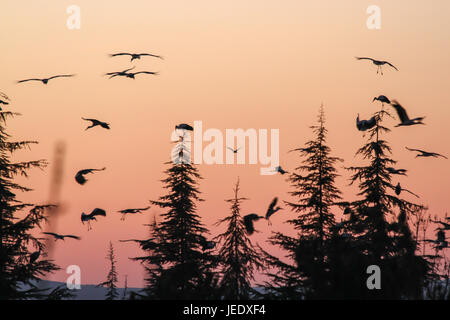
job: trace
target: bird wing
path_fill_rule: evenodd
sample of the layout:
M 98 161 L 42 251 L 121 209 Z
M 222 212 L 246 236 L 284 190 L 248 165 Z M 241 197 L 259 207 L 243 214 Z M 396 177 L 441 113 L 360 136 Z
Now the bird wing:
M 124 55 L 128 55 L 132 56 L 132 54 L 130 53 L 118 53 L 114 54 L 110 54 L 111 57 Z
M 402 190 L 407 192 L 417 197 L 418 198 L 420 198 L 418 195 L 406 189 L 402 189 Z
M 139 73 L 147 74 L 158 75 L 158 72 L 141 71 L 139 72 L 134 73 L 134 75 L 141 74 Z
M 144 53 L 142 53 L 138 55 L 143 56 L 150 56 L 162 59 L 163 60 L 165 59 L 161 56 L 152 54 Z
M 72 77 L 76 75 L 72 74 L 69 74 L 71 75 L 56 75 L 49 78 L 47 79 L 49 80 L 60 77 Z
M 367 57 L 354 57 L 358 60 L 369 60 L 374 61 L 374 59 Z
M 65 237 L 72 238 L 77 240 L 81 240 L 81 238 L 77 236 L 71 235 L 66 235 L 62 236 Z
M 83 120 L 90 121 L 94 123 L 98 123 L 99 121 L 95 119 L 85 118 L 82 117 Z
M 106 214 L 105 210 L 99 208 L 95 208 L 91 213 L 90 215 L 93 216 L 99 215 L 104 216 L 106 216 Z
M 384 61 L 385 63 L 392 67 L 396 70 L 398 71 L 398 69 L 393 65 L 387 61 Z
M 50 232 L 43 232 L 44 234 L 51 235 L 55 237 L 60 236 L 58 234 Z
M 135 67 L 134 65 L 133 67 L 120 72 L 121 73 L 125 73 L 134 69 Z
M 407 147 L 405 147 L 407 150 L 412 151 L 423 153 L 427 153 L 427 152 L 422 150 L 409 148 Z
M 409 118 L 406 111 L 397 101 L 393 101 L 393 102 L 391 105 L 395 108 L 397 113 L 399 117 L 401 122 L 405 122 L 405 121 L 409 120 Z
M 444 158 L 447 159 L 449 159 L 447 157 L 441 154 L 432 152 L 433 153 L 429 153 L 433 155 L 431 156 L 434 156 L 439 157 L 439 156 Z
M 20 83 L 28 81 L 41 81 L 44 79 L 32 78 L 30 79 L 26 79 L 17 81 L 17 83 Z
M 229 147 L 226 148 L 234 152 L 234 149 Z

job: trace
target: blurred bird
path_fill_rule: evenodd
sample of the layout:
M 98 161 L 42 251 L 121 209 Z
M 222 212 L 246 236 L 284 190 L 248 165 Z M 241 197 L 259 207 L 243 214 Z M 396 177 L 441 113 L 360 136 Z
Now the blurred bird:
M 163 60 L 163 58 L 162 56 L 146 53 L 142 53 L 138 54 L 134 53 L 118 53 L 114 54 L 110 54 L 111 57 L 127 55 L 131 57 L 130 63 L 131 62 L 136 59 L 140 59 L 142 55 L 143 56 L 149 56 L 161 59 Z
M 421 121 L 426 117 L 418 117 L 411 119 L 409 119 L 409 118 L 406 111 L 398 102 L 394 100 L 391 104 L 396 110 L 396 111 L 401 122 L 402 123 L 397 124 L 396 127 L 403 126 L 409 126 L 419 124 L 425 124 Z
M 72 238 L 78 240 L 82 239 L 81 238 L 77 236 L 71 235 L 62 235 L 51 232 L 42 232 L 45 234 L 53 236 L 55 239 L 55 241 L 60 240 L 65 240 L 65 238 Z
M 386 168 L 389 173 L 393 174 L 402 175 L 406 175 L 407 170 L 405 169 L 396 169 L 392 167 L 388 167 Z
M 358 130 L 361 131 L 365 131 L 372 128 L 376 125 L 376 117 L 374 116 L 368 120 L 360 120 L 359 115 L 358 113 L 356 120 L 356 125 Z
M 135 79 L 135 75 L 142 74 L 157 75 L 160 73 L 158 72 L 142 71 L 138 71 L 140 72 L 128 73 L 125 75 L 128 79 L 129 78 Z
M 383 61 L 377 60 L 367 57 L 354 57 L 358 60 L 368 60 L 372 61 L 373 64 L 377 66 L 377 75 L 380 71 L 382 76 L 383 75 L 382 66 L 386 64 L 390 66 L 396 70 L 398 71 L 398 69 L 393 65 L 387 61 Z
M 102 171 L 106 169 L 106 167 L 105 167 L 101 169 L 85 169 L 78 171 L 76 175 L 75 174 L 75 179 L 79 184 L 84 185 L 87 181 L 87 179 L 83 176 L 90 173 L 92 173 L 95 171 Z
M 83 120 L 90 121 L 92 124 L 85 129 L 85 131 L 91 128 L 96 126 L 100 126 L 104 128 L 109 130 L 110 129 L 110 125 L 108 123 L 104 122 L 94 119 L 90 119 L 84 118 L 82 117 Z
M 75 74 L 71 74 L 69 75 L 58 75 L 47 78 L 41 78 L 43 79 L 36 78 L 26 79 L 17 81 L 17 83 L 21 83 L 29 81 L 40 81 L 44 84 L 47 84 L 49 80 L 56 79 L 54 78 L 67 77 L 71 77 L 75 76 Z
M 85 214 L 83 211 L 81 215 L 81 220 L 83 224 L 87 221 L 88 223 L 88 230 L 91 230 L 92 228 L 90 224 L 91 219 L 92 220 L 96 221 L 96 216 L 106 216 L 106 214 L 105 210 L 99 208 L 95 208 L 90 214 Z
M 177 126 L 176 124 L 175 129 L 187 130 L 192 131 L 194 130 L 192 126 L 191 126 L 187 124 L 183 123 L 178 125 Z
M 243 217 L 243 219 L 244 225 L 248 234 L 251 235 L 253 234 L 255 230 L 253 224 L 256 221 L 260 219 L 264 219 L 264 217 L 260 216 L 255 213 L 251 213 Z
M 430 152 L 425 151 L 417 149 L 413 149 L 406 147 L 405 147 L 407 150 L 412 151 L 418 152 L 421 154 L 417 154 L 416 157 L 433 157 L 437 158 L 438 157 L 442 157 L 446 159 L 448 159 L 447 157 L 438 153 Z
M 418 199 L 419 197 L 419 196 L 410 191 L 406 189 L 403 189 L 400 184 L 401 183 L 398 183 L 395 188 L 395 193 L 398 195 L 400 195 L 402 191 L 405 191 L 417 197 Z
M 267 219 L 269 224 L 271 224 L 269 220 L 270 216 L 271 216 L 276 212 L 282 209 L 282 208 L 278 206 L 279 207 L 275 208 L 276 203 L 277 205 L 278 197 L 275 197 L 270 204 L 266 212 L 265 219 Z
M 228 147 L 226 148 L 230 150 L 234 153 L 235 153 L 236 155 L 239 150 L 240 149 L 242 149 L 240 147 L 236 149 L 235 149 Z
M 122 70 L 124 71 L 112 72 L 107 73 L 104 75 L 108 75 L 110 76 L 109 79 L 110 79 L 116 76 L 127 76 L 128 73 L 127 72 L 134 69 L 135 67 L 135 66 L 133 67 L 128 69 Z
M 289 172 L 286 172 L 288 171 L 283 170 L 281 166 L 277 166 L 274 171 L 277 172 L 278 172 L 283 175 Z
M 383 103 L 381 104 L 384 105 L 384 103 L 390 104 L 391 103 L 389 99 L 386 96 L 382 95 L 377 96 L 379 97 L 374 97 L 373 102 L 375 101 L 379 101 Z
M 125 210 L 123 210 L 117 211 L 122 214 L 122 216 L 120 220 L 125 220 L 126 214 L 129 214 L 142 213 L 142 211 L 145 211 L 149 209 L 150 207 L 150 206 L 143 208 L 123 209 Z

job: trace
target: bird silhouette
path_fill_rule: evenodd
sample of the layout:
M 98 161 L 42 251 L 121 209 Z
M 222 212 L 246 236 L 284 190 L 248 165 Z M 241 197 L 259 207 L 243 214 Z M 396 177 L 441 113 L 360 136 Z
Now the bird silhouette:
M 104 128 L 109 130 L 110 129 L 110 125 L 108 123 L 100 121 L 96 119 L 92 119 L 84 118 L 82 116 L 82 119 L 87 121 L 91 121 L 92 124 L 85 129 L 85 131 L 91 128 L 96 126 L 100 126 Z
M 387 97 L 383 95 L 379 95 L 378 97 L 374 97 L 373 101 L 371 102 L 378 101 L 382 102 L 382 105 L 384 105 L 384 103 L 390 104 L 391 102 Z
M 275 197 L 270 204 L 266 212 L 265 219 L 267 219 L 269 224 L 271 224 L 270 220 L 269 219 L 273 214 L 282 209 L 280 206 L 279 206 L 275 208 L 276 203 L 277 205 L 278 197 Z
M 39 250 L 34 252 L 30 254 L 29 259 L 29 264 L 32 264 L 37 261 L 37 260 L 40 256 L 41 250 L 39 247 Z
M 86 214 L 83 212 L 82 211 L 81 218 L 82 223 L 87 222 L 88 224 L 88 230 L 91 230 L 92 228 L 90 224 L 90 221 L 96 221 L 96 216 L 106 216 L 106 214 L 105 210 L 99 208 L 95 208 L 90 214 Z
M 140 59 L 142 55 L 143 56 L 149 56 L 157 58 L 164 60 L 165 59 L 161 56 L 147 53 L 139 53 L 141 54 L 133 53 L 117 53 L 113 54 L 110 54 L 111 57 L 113 57 L 127 55 L 131 57 L 130 63 L 131 62 L 136 59 Z
M 54 237 L 55 241 L 60 240 L 65 240 L 65 238 L 72 238 L 78 240 L 82 239 L 81 238 L 77 236 L 71 235 L 61 235 L 56 233 L 50 232 L 42 232 L 45 234 L 50 235 Z
M 396 169 L 392 167 L 388 167 L 386 168 L 389 173 L 393 174 L 402 175 L 406 175 L 407 170 L 405 169 Z
M 288 173 L 288 172 L 284 170 L 281 166 L 277 166 L 274 171 L 279 173 L 283 175 L 287 173 Z
M 396 70 L 398 71 L 398 69 L 393 65 L 387 61 L 383 61 L 377 60 L 367 57 L 354 57 L 358 60 L 368 60 L 372 61 L 373 64 L 377 66 L 377 75 L 380 71 L 382 76 L 383 75 L 382 66 L 386 64 L 390 66 Z
M 264 217 L 260 216 L 255 213 L 251 213 L 243 217 L 244 227 L 245 225 L 246 230 L 249 235 L 252 235 L 255 231 L 253 223 L 258 220 L 260 219 L 264 219 Z
M 407 150 L 412 151 L 418 152 L 420 153 L 416 155 L 416 159 L 418 157 L 433 157 L 437 158 L 438 157 L 442 157 L 446 159 L 448 159 L 447 157 L 441 154 L 433 152 L 429 152 L 417 149 L 413 149 L 411 148 L 405 147 Z
M 149 209 L 150 207 L 149 205 L 148 207 L 142 208 L 136 208 L 126 209 L 118 211 L 118 212 L 122 214 L 122 216 L 120 220 L 125 220 L 126 214 L 131 214 L 142 213 L 142 211 L 145 211 Z
M 92 173 L 95 171 L 102 171 L 106 169 L 106 167 L 99 169 L 85 169 L 79 170 L 75 176 L 75 180 L 81 185 L 84 185 L 87 181 L 87 179 L 83 176 L 90 173 Z
M 133 69 L 135 68 L 133 66 L 133 68 L 122 71 L 116 72 L 107 73 L 106 75 L 110 75 L 109 79 L 110 79 L 117 76 L 121 76 L 134 79 L 137 74 L 144 74 L 157 75 L 160 73 L 156 72 L 145 71 L 133 72 L 127 72 Z
M 176 124 L 175 129 L 185 130 L 192 131 L 194 130 L 192 126 L 188 125 L 188 124 L 183 123 L 178 125 L 177 126 Z
M 29 81 L 40 81 L 44 84 L 47 84 L 49 80 L 56 79 L 54 78 L 67 77 L 72 77 L 76 75 L 74 74 L 70 74 L 66 75 L 57 75 L 47 78 L 41 78 L 43 79 L 37 78 L 33 78 L 21 80 L 17 81 L 17 83 L 21 83 Z
M 110 76 L 109 79 L 110 79 L 116 76 L 125 76 L 129 73 L 126 72 L 133 70 L 135 67 L 134 65 L 132 68 L 126 69 L 122 71 L 114 72 L 110 72 L 105 74 L 105 75 L 109 75 Z
M 419 196 L 412 192 L 406 189 L 403 189 L 400 184 L 401 183 L 398 183 L 395 188 L 395 193 L 398 195 L 400 195 L 402 191 L 408 192 L 409 193 L 417 197 L 418 199 L 419 197 Z
M 230 150 L 234 153 L 237 154 L 237 152 L 242 148 L 240 147 L 236 149 L 235 149 L 228 147 L 226 148 Z
M 397 101 L 393 100 L 391 104 L 392 107 L 394 107 L 398 115 L 399 119 L 401 122 L 400 123 L 396 125 L 396 127 L 403 126 L 409 126 L 419 124 L 425 124 L 421 121 L 426 117 L 418 117 L 411 119 L 408 116 L 406 111 Z
M 360 131 L 364 131 L 368 130 L 372 128 L 376 125 L 377 121 L 376 122 L 376 117 L 374 116 L 368 120 L 360 120 L 359 115 L 358 113 L 356 120 L 356 125 L 358 130 Z

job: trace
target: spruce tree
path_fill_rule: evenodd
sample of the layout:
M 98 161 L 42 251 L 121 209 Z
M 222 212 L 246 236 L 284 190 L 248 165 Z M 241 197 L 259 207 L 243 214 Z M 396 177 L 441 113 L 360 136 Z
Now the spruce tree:
M 195 167 L 191 164 L 188 155 L 188 150 L 183 141 L 176 152 L 180 157 L 169 163 L 170 167 L 164 172 L 168 177 L 162 180 L 167 193 L 151 203 L 165 210 L 161 215 L 162 221 L 151 224 L 150 239 L 138 242 L 141 248 L 146 251 L 147 255 L 133 259 L 143 262 L 147 271 L 145 294 L 149 299 L 212 299 L 216 297 L 217 278 L 213 270 L 217 263 L 217 259 L 211 252 L 201 250 L 206 240 L 205 235 L 209 232 L 200 221 L 200 217 L 197 213 L 197 202 L 201 201 L 197 180 L 202 178 Z
M 99 284 L 98 286 L 106 287 L 107 289 L 106 296 L 106 300 L 114 300 L 118 298 L 119 294 L 118 290 L 117 289 L 118 275 L 116 269 L 116 260 L 114 252 L 114 248 L 112 243 L 110 240 L 109 245 L 109 249 L 106 258 L 110 263 L 110 269 L 107 275 L 107 277 L 106 281 Z
M 213 239 L 222 246 L 218 252 L 220 259 L 220 271 L 221 279 L 219 285 L 223 299 L 238 300 L 246 300 L 252 298 L 255 292 L 250 283 L 254 280 L 254 275 L 255 271 L 262 269 L 264 265 L 261 254 L 258 249 L 253 246 L 246 232 L 241 213 L 241 203 L 248 198 L 239 197 L 239 178 L 234 189 L 234 197 L 225 201 L 231 204 L 231 214 L 217 222 L 217 226 L 226 222 L 227 226 L 227 230 Z
M 65 290 L 58 289 L 48 294 L 46 289 L 39 289 L 36 284 L 42 277 L 60 269 L 53 262 L 45 259 L 45 247 L 42 240 L 33 235 L 34 231 L 41 228 L 42 223 L 46 220 L 46 210 L 52 205 L 36 206 L 19 201 L 16 197 L 16 192 L 26 192 L 32 190 L 14 182 L 13 178 L 18 175 L 27 177 L 29 169 L 36 168 L 42 168 L 46 166 L 46 161 L 42 160 L 23 162 L 11 162 L 11 156 L 15 151 L 27 148 L 37 142 L 29 141 L 11 142 L 5 128 L 7 119 L 20 114 L 3 111 L 0 115 L 0 299 L 58 299 L 67 295 Z
M 284 252 L 288 261 L 283 261 L 278 258 L 268 254 L 267 258 L 275 271 L 268 274 L 271 280 L 266 286 L 267 296 L 272 298 L 287 299 L 314 299 L 327 297 L 331 289 L 329 283 L 330 272 L 327 258 L 329 243 L 335 221 L 331 208 L 341 199 L 340 192 L 335 185 L 337 174 L 335 166 L 341 159 L 330 155 L 331 150 L 326 143 L 326 136 L 325 119 L 322 105 L 318 117 L 318 125 L 310 127 L 316 136 L 313 140 L 306 142 L 305 146 L 292 150 L 298 153 L 302 160 L 301 164 L 290 175 L 288 179 L 293 189 L 290 193 L 295 200 L 291 202 L 285 202 L 297 216 L 287 222 L 293 226 L 297 232 L 297 236 L 293 237 L 277 232 L 272 235 L 269 240 L 271 244 L 281 248 Z
M 360 199 L 352 202 L 350 206 L 352 212 L 350 221 L 348 221 L 347 230 L 351 233 L 353 249 L 351 255 L 353 259 L 353 283 L 345 285 L 354 289 L 349 293 L 350 297 L 361 299 L 380 298 L 390 299 L 411 298 L 421 298 L 425 281 L 429 272 L 429 265 L 425 259 L 416 254 L 418 248 L 409 224 L 409 218 L 424 207 L 405 200 L 395 193 L 394 177 L 387 168 L 396 164 L 396 160 L 390 159 L 391 149 L 387 141 L 381 138 L 382 134 L 387 134 L 390 130 L 382 124 L 384 118 L 390 116 L 389 112 L 383 109 L 374 114 L 376 125 L 367 131 L 369 141 L 355 153 L 370 162 L 367 165 L 347 168 L 352 172 L 351 184 L 358 184 Z M 370 265 L 380 266 L 382 290 L 368 290 L 366 286 L 366 268 Z

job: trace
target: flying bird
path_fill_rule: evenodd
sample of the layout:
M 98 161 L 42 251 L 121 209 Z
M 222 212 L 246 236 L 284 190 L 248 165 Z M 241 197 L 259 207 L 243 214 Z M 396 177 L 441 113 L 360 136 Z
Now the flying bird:
M 266 212 L 265 219 L 267 219 L 269 224 L 271 224 L 269 220 L 270 216 L 271 216 L 278 211 L 282 209 L 280 206 L 279 206 L 275 208 L 276 203 L 277 205 L 278 197 L 275 197 L 270 204 Z
M 398 195 L 400 195 L 402 191 L 405 191 L 417 197 L 418 199 L 419 197 L 419 196 L 412 192 L 406 189 L 403 189 L 400 184 L 401 183 L 398 183 L 395 188 L 395 193 Z
M 134 65 L 134 67 L 127 69 L 126 69 L 122 71 L 106 73 L 105 75 L 109 75 L 110 76 L 109 79 L 110 79 L 116 76 L 127 76 L 128 73 L 127 72 L 134 69 L 135 67 Z
M 235 149 L 228 147 L 226 148 L 230 150 L 234 153 L 237 154 L 237 152 L 242 148 L 240 147 L 236 149 Z
M 67 77 L 72 77 L 76 75 L 74 74 L 71 74 L 67 75 L 58 75 L 47 78 L 43 78 L 41 79 L 37 78 L 33 78 L 21 80 L 17 81 L 17 83 L 21 83 L 29 81 L 40 81 L 44 84 L 47 84 L 49 80 L 56 79 L 54 78 Z
M 128 72 L 131 70 L 135 68 L 134 66 L 133 68 L 132 68 L 117 72 L 113 72 L 107 73 L 105 74 L 110 76 L 109 79 L 110 79 L 117 76 L 123 76 L 129 78 L 135 79 L 135 76 L 138 74 L 146 74 L 157 75 L 160 73 L 156 72 L 145 71 L 133 72 Z
M 389 173 L 393 174 L 402 175 L 406 175 L 407 170 L 405 169 L 396 169 L 392 167 L 388 167 L 386 168 Z
M 401 122 L 395 127 L 402 126 L 407 126 L 419 124 L 425 124 L 421 121 L 426 117 L 418 117 L 411 119 L 409 119 L 409 118 L 406 111 L 398 102 L 394 100 L 391 104 L 395 109 Z
M 383 61 L 377 60 L 367 57 L 354 57 L 358 60 L 368 60 L 372 61 L 373 64 L 377 66 L 377 75 L 380 71 L 382 76 L 383 75 L 382 66 L 386 64 L 390 66 L 396 70 L 398 71 L 398 69 L 393 65 L 387 61 Z
M 358 130 L 360 131 L 364 131 L 368 130 L 372 128 L 376 125 L 377 121 L 376 122 L 376 117 L 374 116 L 368 120 L 360 120 L 359 115 L 358 113 L 356 120 L 356 125 Z
M 256 221 L 260 219 L 264 219 L 264 217 L 260 216 L 255 213 L 251 213 L 243 217 L 243 219 L 244 225 L 248 234 L 251 235 L 253 234 L 255 230 L 253 224 Z
M 382 105 L 384 105 L 384 103 L 390 104 L 391 102 L 387 97 L 383 95 L 379 95 L 378 97 L 374 97 L 373 101 L 371 102 L 378 101 L 382 102 Z
M 29 259 L 29 264 L 33 264 L 40 256 L 41 251 L 39 248 L 39 251 L 34 252 L 30 254 Z
M 140 59 L 142 55 L 143 56 L 149 56 L 157 58 L 164 60 L 165 59 L 161 56 L 147 53 L 142 53 L 138 54 L 134 53 L 116 53 L 114 54 L 110 54 L 111 57 L 127 55 L 131 57 L 130 63 L 131 62 L 136 59 Z
M 53 236 L 55 239 L 55 241 L 60 240 L 65 240 L 65 238 L 72 238 L 78 240 L 82 239 L 81 238 L 77 236 L 71 235 L 61 235 L 56 233 L 48 232 L 42 232 L 45 234 Z
M 405 147 L 407 150 L 412 151 L 418 152 L 420 153 L 416 155 L 416 159 L 418 157 L 433 157 L 437 158 L 438 157 L 442 157 L 446 159 L 448 159 L 447 157 L 438 153 L 433 152 L 429 152 L 417 149 L 413 149 L 406 147 Z
M 90 214 L 85 214 L 83 211 L 81 215 L 81 220 L 84 225 L 84 222 L 88 222 L 88 230 L 92 229 L 90 222 L 91 220 L 96 221 L 96 216 L 106 216 L 106 214 L 105 210 L 99 208 L 95 208 Z
M 91 123 L 91 125 L 86 128 L 85 131 L 91 128 L 96 126 L 100 126 L 104 128 L 109 130 L 110 129 L 110 125 L 108 123 L 104 122 L 94 119 L 90 119 L 84 118 L 82 117 L 83 120 L 90 121 Z
M 277 172 L 278 172 L 283 175 L 287 173 L 289 173 L 283 169 L 282 168 L 281 166 L 277 166 L 274 171 Z
M 125 220 L 126 214 L 131 214 L 142 213 L 142 211 L 145 211 L 149 209 L 150 207 L 150 206 L 143 208 L 123 209 L 125 210 L 123 210 L 117 211 L 122 214 L 122 216 L 120 220 Z
M 105 167 L 101 169 L 85 169 L 79 170 L 75 176 L 75 180 L 81 185 L 84 185 L 87 181 L 87 179 L 83 176 L 90 173 L 92 173 L 95 171 L 102 171 L 106 169 L 106 167 Z
M 177 126 L 176 124 L 175 129 L 187 130 L 192 131 L 194 130 L 192 126 L 191 126 L 187 124 L 183 123 L 178 125 Z

